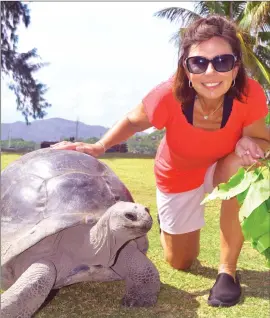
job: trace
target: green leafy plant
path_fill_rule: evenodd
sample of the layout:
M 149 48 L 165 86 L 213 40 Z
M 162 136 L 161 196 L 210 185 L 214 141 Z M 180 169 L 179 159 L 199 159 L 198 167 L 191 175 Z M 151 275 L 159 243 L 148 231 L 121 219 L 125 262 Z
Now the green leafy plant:
M 261 166 L 257 167 L 253 170 L 254 165 L 253 165 L 247 169 L 241 167 L 236 174 L 232 176 L 228 182 L 219 184 L 200 204 L 204 204 L 215 199 L 227 200 L 233 197 L 236 197 L 240 205 L 239 218 L 245 240 L 249 240 L 252 244 L 253 248 L 266 257 L 268 267 L 270 267 L 270 171 L 270 163 L 269 156 L 270 152 L 269 150 L 261 161 Z

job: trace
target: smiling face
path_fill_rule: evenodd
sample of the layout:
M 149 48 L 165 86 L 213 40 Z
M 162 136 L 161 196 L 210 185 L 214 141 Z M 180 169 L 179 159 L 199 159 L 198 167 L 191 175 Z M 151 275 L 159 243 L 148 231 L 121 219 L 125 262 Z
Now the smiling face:
M 207 69 L 204 73 L 198 74 L 194 74 L 189 72 L 185 65 L 184 65 L 187 76 L 192 83 L 194 89 L 198 95 L 207 99 L 212 99 L 210 100 L 218 99 L 224 95 L 229 89 L 238 72 L 238 66 L 234 66 L 233 70 L 226 72 L 217 72 L 210 62 Z M 195 56 L 199 56 L 204 57 L 208 59 L 213 59 L 215 56 L 227 54 L 233 54 L 232 48 L 229 43 L 220 37 L 214 37 L 210 39 L 201 43 L 192 45 L 190 49 L 188 57 Z

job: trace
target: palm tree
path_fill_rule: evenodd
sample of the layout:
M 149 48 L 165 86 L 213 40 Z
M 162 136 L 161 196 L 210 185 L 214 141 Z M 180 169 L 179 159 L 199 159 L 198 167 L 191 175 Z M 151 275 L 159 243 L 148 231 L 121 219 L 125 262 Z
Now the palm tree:
M 178 7 L 172 7 L 161 10 L 155 13 L 154 15 L 161 18 L 165 18 L 175 22 L 179 22 L 180 29 L 170 38 L 178 45 L 181 40 L 181 35 L 185 28 L 197 19 L 213 14 L 218 14 L 224 16 L 233 21 L 237 24 L 239 29 L 238 36 L 241 42 L 245 64 L 249 75 L 258 80 L 265 89 L 268 98 L 268 102 L 270 102 L 270 44 L 270 2 L 266 1 L 259 2 L 239 1 L 235 2 L 225 1 L 201 1 L 195 3 L 194 11 Z

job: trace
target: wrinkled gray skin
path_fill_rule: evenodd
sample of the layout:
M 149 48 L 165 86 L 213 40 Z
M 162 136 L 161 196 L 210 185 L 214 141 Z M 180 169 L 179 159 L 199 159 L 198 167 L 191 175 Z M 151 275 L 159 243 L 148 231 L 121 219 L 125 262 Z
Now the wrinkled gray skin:
M 1 296 L 1 318 L 30 317 L 39 309 L 51 290 L 79 282 L 125 280 L 126 290 L 122 302 L 123 306 L 150 306 L 156 303 L 160 286 L 159 273 L 145 254 L 149 245 L 146 235 L 152 225 L 152 219 L 148 210 L 143 206 L 134 202 L 129 192 L 124 185 L 107 166 L 91 156 L 73 151 L 42 149 L 25 155 L 7 167 L 1 174 L 1 276 L 1 288 L 6 290 Z

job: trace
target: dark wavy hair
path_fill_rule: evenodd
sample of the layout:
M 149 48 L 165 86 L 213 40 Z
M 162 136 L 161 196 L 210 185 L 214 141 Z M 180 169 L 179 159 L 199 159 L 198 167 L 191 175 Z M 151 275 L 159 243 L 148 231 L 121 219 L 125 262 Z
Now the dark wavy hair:
M 188 56 L 190 48 L 193 44 L 198 44 L 211 38 L 217 36 L 222 38 L 229 43 L 232 49 L 233 53 L 237 58 L 236 64 L 239 66 L 239 70 L 235 80 L 235 85 L 228 90 L 227 94 L 243 102 L 243 97 L 248 95 L 246 94 L 247 76 L 242 60 L 242 56 L 241 43 L 237 35 L 237 28 L 234 24 L 223 17 L 218 15 L 212 15 L 205 18 L 201 18 L 197 20 L 185 30 L 179 49 L 179 57 L 178 66 L 175 77 L 173 87 L 173 91 L 176 99 L 180 101 L 183 108 L 191 104 L 195 97 L 196 93 L 194 89 L 189 87 L 189 81 L 184 68 L 184 61 Z

